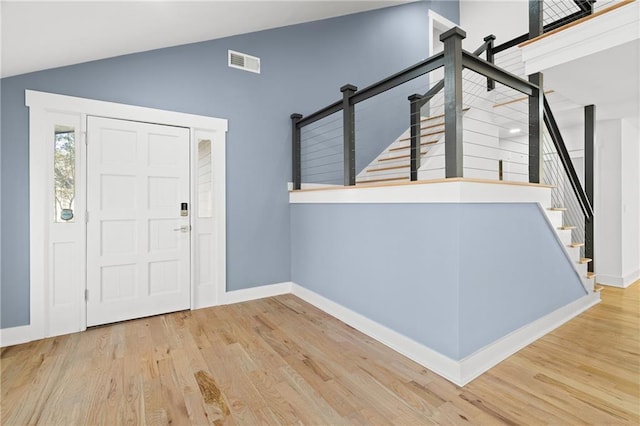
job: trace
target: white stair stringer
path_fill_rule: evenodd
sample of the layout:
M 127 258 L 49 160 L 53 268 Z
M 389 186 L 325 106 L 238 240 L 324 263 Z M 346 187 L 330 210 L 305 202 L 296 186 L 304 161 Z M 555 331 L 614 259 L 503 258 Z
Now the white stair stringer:
M 544 210 L 549 221 L 556 233 L 560 241 L 562 246 L 581 280 L 585 290 L 589 293 L 593 293 L 595 286 L 595 278 L 592 276 L 588 276 L 588 263 L 580 263 L 581 258 L 580 247 L 572 247 L 572 243 L 577 243 L 572 240 L 572 233 L 571 229 L 563 229 L 563 211 L 547 207 Z

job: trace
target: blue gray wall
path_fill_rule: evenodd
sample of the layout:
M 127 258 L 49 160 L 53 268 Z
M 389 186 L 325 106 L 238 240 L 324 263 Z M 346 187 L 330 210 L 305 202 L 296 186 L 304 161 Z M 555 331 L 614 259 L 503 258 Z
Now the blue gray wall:
M 454 22 L 458 22 L 458 2 L 434 2 L 426 1 L 386 9 L 200 43 L 158 50 L 7 78 L 1 80 L 1 239 L 0 328 L 29 324 L 28 111 L 24 104 L 24 90 L 29 89 L 229 119 L 227 147 L 227 288 L 231 290 L 291 280 L 290 221 L 286 184 L 290 179 L 290 113 L 295 112 L 307 114 L 340 98 L 339 87 L 346 83 L 364 87 L 426 57 L 428 43 L 427 10 L 431 8 Z M 227 68 L 227 48 L 261 57 L 263 72 L 259 75 Z
M 415 340 L 455 360 L 459 360 L 503 336 L 585 295 L 583 285 L 536 204 L 295 204 L 291 206 L 292 281 Z

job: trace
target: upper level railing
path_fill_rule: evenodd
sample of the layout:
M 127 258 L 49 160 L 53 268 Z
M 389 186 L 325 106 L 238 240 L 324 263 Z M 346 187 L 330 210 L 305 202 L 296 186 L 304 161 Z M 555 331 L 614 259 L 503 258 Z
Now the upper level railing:
M 543 17 L 544 33 L 560 27 L 592 14 L 594 9 L 594 4 L 597 0 L 576 0 L 572 1 L 562 0 L 544 0 Z

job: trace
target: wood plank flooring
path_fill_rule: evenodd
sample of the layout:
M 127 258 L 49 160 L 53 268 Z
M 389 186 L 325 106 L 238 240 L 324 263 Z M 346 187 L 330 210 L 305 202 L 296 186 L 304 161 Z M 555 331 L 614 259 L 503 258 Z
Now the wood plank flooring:
M 640 281 L 625 290 L 606 287 L 602 292 L 603 302 L 526 348 L 462 388 L 456 386 L 295 297 L 289 295 L 226 306 L 141 319 L 87 330 L 88 331 L 1 349 L 1 425 L 77 425 L 164 424 L 182 425 L 231 424 L 246 425 L 269 424 L 387 424 L 410 425 L 435 424 L 596 424 L 640 424 Z

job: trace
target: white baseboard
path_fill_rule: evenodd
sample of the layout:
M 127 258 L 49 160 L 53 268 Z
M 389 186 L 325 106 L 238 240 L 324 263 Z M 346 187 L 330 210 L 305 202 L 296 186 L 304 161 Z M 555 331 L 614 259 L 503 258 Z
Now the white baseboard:
M 296 284 L 292 282 L 291 289 L 293 294 L 311 304 L 398 352 L 459 386 L 463 386 L 519 350 L 600 302 L 600 293 L 593 293 L 585 296 L 515 331 L 460 361 L 454 360 L 378 323 Z
M 275 284 L 227 292 L 221 295 L 220 305 L 237 303 L 247 301 L 268 297 L 291 293 L 291 282 L 284 282 Z M 20 344 L 39 339 L 44 338 L 44 336 L 34 336 L 31 325 L 17 327 L 0 329 L 0 347 L 11 346 L 16 344 Z M 198 309 L 207 306 L 195 306 L 194 309 Z
M 531 343 L 557 328 L 586 310 L 600 302 L 600 293 L 591 293 L 533 322 L 522 327 L 466 357 L 460 361 L 461 378 L 460 382 L 465 385 L 505 359 Z
M 640 269 L 624 277 L 624 286 L 625 288 L 630 286 L 640 279 Z
M 509 356 L 578 315 L 601 301 L 599 293 L 593 293 L 585 296 L 515 331 L 460 361 L 456 361 L 429 348 L 368 318 L 301 286 L 291 282 L 273 284 L 228 292 L 224 294 L 220 304 L 230 304 L 291 293 L 376 340 L 459 386 L 463 386 Z M 0 347 L 9 346 L 33 341 L 30 325 L 12 328 L 0 329 Z
M 458 362 L 372 320 L 299 285 L 292 282 L 291 288 L 292 294 L 309 303 L 376 340 L 456 384 L 460 385 L 460 367 Z
M 603 274 L 596 274 L 596 282 L 603 285 L 622 288 L 627 288 L 640 278 L 640 269 L 634 272 L 623 277 Z
M 250 288 L 232 291 L 224 293 L 221 297 L 220 303 L 221 305 L 237 303 L 274 296 L 291 293 L 292 282 L 283 282 L 279 283 Z
M 32 333 L 32 329 L 30 325 L 29 325 L 0 329 L 0 347 L 12 346 L 13 345 L 25 343 L 34 340 Z

